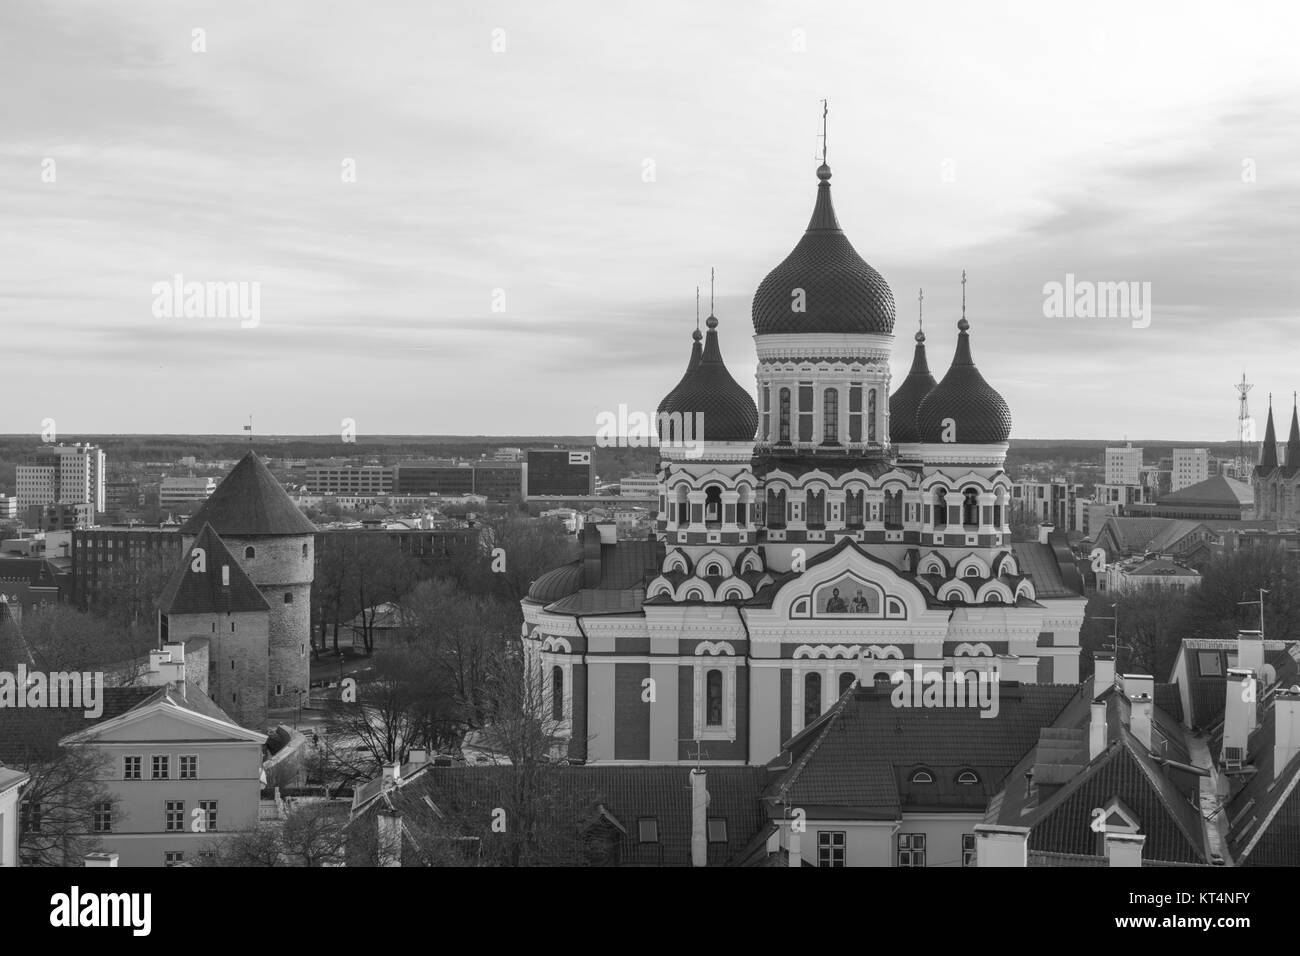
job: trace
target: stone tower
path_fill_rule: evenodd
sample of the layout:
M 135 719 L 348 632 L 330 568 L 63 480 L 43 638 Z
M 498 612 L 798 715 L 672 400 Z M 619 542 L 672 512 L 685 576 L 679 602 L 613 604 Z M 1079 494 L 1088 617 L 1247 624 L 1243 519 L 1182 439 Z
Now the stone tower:
M 232 470 L 192 518 L 181 529 L 185 551 L 188 555 L 199 532 L 208 524 L 216 532 L 269 605 L 266 689 L 268 708 L 294 707 L 309 689 L 310 595 L 314 572 L 315 526 L 303 515 L 256 454 L 250 451 Z

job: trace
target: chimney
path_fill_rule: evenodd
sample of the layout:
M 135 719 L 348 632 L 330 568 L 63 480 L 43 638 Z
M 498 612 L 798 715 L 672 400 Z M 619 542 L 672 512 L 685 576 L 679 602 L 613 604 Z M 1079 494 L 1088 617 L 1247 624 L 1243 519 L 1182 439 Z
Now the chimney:
M 114 868 L 118 867 L 119 854 L 115 852 L 93 852 L 85 856 L 84 861 L 84 867 L 110 867 Z
M 401 867 L 402 829 L 401 812 L 385 807 L 377 810 L 377 847 L 378 865 L 382 867 Z
M 1094 683 L 1092 696 L 1093 700 L 1099 697 L 1114 684 L 1115 672 L 1114 654 L 1095 654 L 1094 659 Z
M 1287 689 L 1279 688 L 1274 696 L 1274 753 L 1273 758 L 1274 778 L 1278 779 L 1287 765 L 1300 751 L 1300 686 L 1293 686 Z
M 1149 675 L 1135 675 L 1127 674 L 1122 676 L 1124 694 L 1130 705 L 1130 721 L 1129 730 L 1144 746 L 1149 752 L 1152 748 L 1153 697 L 1154 685 L 1153 677 Z
M 386 781 L 400 782 L 401 778 L 401 765 L 399 761 L 395 761 L 390 764 L 386 763 L 383 768 L 383 779 Z
M 155 675 L 160 673 L 162 665 L 169 661 L 170 655 L 169 651 L 162 649 L 156 649 L 149 652 L 149 673 Z
M 600 542 L 603 544 L 613 544 L 617 543 L 617 525 L 612 522 L 601 522 L 597 527 Z
M 710 797 L 706 788 L 707 772 L 699 768 L 690 770 L 691 808 L 691 861 L 693 867 L 703 867 L 707 865 L 707 813 Z
M 1041 544 L 1048 544 L 1050 536 L 1055 529 L 1054 525 L 1050 523 L 1041 523 L 1038 529 L 1038 542 Z
M 976 866 L 981 867 L 1027 867 L 1027 847 L 1030 828 L 1018 826 L 986 825 L 981 824 L 974 827 L 976 842 Z
M 1264 649 L 1262 632 L 1254 630 L 1239 630 L 1237 638 L 1238 642 L 1238 655 L 1237 668 L 1253 670 L 1256 675 L 1262 673 L 1264 662 Z
M 426 749 L 422 748 L 412 748 L 408 753 L 408 763 L 412 765 L 422 765 L 428 762 L 428 753 Z
M 583 576 L 582 587 L 587 588 L 595 588 L 599 586 L 601 573 L 601 535 L 595 526 L 588 526 L 583 528 L 582 537 L 583 565 Z
M 1109 867 L 1142 867 L 1142 852 L 1145 840 L 1145 835 L 1139 834 L 1131 834 L 1109 831 L 1104 834 L 1105 854 Z
M 1106 749 L 1108 741 L 1107 712 L 1107 706 L 1105 702 L 1094 700 L 1091 704 L 1089 731 L 1089 761 L 1095 760 Z
M 787 867 L 802 867 L 802 861 L 800 839 L 800 833 L 798 833 L 791 824 L 787 830 L 788 837 L 787 856 Z
M 1230 668 L 1227 673 L 1223 736 L 1222 748 L 1239 748 L 1239 752 L 1244 758 L 1250 734 L 1256 727 L 1256 709 L 1254 672 L 1248 669 Z

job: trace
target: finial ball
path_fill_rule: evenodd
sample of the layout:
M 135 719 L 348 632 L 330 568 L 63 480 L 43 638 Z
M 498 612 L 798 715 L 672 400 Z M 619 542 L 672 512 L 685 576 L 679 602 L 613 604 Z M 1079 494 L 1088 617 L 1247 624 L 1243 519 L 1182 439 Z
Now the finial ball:
M 832 173 L 830 167 L 824 163 L 817 168 L 817 177 L 822 181 L 828 181 L 831 177 Z
M 958 325 L 959 331 L 964 333 L 969 329 L 970 325 L 966 318 L 963 317 L 959 320 Z
M 718 320 L 715 316 L 711 315 L 706 319 L 706 324 L 709 329 L 715 329 L 718 325 Z

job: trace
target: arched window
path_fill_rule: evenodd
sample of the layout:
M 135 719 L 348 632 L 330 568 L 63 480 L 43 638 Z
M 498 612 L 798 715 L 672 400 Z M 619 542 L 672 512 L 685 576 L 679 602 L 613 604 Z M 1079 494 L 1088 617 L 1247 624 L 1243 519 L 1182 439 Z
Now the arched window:
M 706 493 L 704 509 L 704 516 L 706 525 L 716 525 L 721 523 L 722 517 L 721 490 L 718 485 L 711 485 L 706 488 Z
M 845 671 L 840 674 L 839 681 L 839 693 L 841 696 L 852 686 L 855 676 L 853 672 Z
M 821 699 L 821 675 L 817 673 L 810 673 L 805 676 L 804 685 L 804 725 L 812 724 L 822 713 Z
M 789 388 L 781 388 L 779 393 L 778 408 L 778 428 L 779 442 L 788 444 L 791 440 L 791 397 Z
M 564 718 L 564 676 L 562 667 L 557 665 L 552 668 L 552 702 L 552 719 L 561 722 Z
M 956 783 L 960 785 L 967 786 L 979 784 L 979 777 L 977 773 L 972 770 L 967 769 L 960 772 L 956 778 Z
M 980 577 L 980 569 L 976 566 L 972 564 L 967 567 L 964 572 L 964 577 Z
M 825 527 L 825 491 L 807 490 L 806 495 L 807 506 L 806 511 L 806 526 L 810 528 L 821 529 Z
M 838 420 L 839 408 L 839 389 L 829 388 L 824 391 L 823 404 L 823 444 L 839 444 L 839 424 Z
M 985 599 L 985 604 L 1002 604 L 1003 602 L 1002 596 L 995 592 L 990 592 Z
M 251 559 L 255 558 L 255 548 L 251 546 L 245 547 L 244 555 L 246 559 Z
M 942 528 L 947 525 L 947 512 L 946 499 L 947 489 L 941 485 L 933 487 L 931 494 L 933 505 L 933 527 Z M 931 510 L 929 505 L 926 510 Z
M 786 495 L 784 490 L 767 489 L 767 508 L 766 523 L 768 527 L 778 529 L 786 528 Z
M 846 526 L 850 528 L 860 528 L 864 526 L 863 510 L 864 500 L 864 491 L 849 491 L 846 495 Z
M 974 526 L 979 524 L 979 507 L 978 492 L 976 488 L 971 487 L 964 490 L 962 505 L 962 525 Z
M 883 518 L 886 528 L 897 530 L 903 528 L 903 507 L 902 502 L 903 492 L 899 490 L 892 492 L 886 491 L 884 498 L 884 513 Z
M 703 600 L 703 592 L 697 589 L 691 589 L 686 595 L 686 600 Z
M 868 435 L 867 436 L 868 443 L 875 443 L 877 440 L 877 392 L 874 388 L 869 390 L 868 395 L 867 418 Z
M 707 672 L 706 677 L 706 724 L 711 727 L 721 727 L 723 722 L 723 675 L 721 670 L 714 669 Z
M 704 573 L 706 577 L 713 576 L 722 576 L 722 566 L 715 562 L 711 562 L 705 569 Z
M 301 548 L 303 558 L 308 558 L 308 544 L 304 543 Z
M 761 390 L 762 412 L 762 419 L 760 437 L 761 442 L 771 442 L 770 425 L 770 395 L 771 385 L 764 384 Z
M 933 774 L 929 771 L 925 769 L 918 769 L 911 774 L 910 781 L 913 784 L 932 784 L 934 780 Z

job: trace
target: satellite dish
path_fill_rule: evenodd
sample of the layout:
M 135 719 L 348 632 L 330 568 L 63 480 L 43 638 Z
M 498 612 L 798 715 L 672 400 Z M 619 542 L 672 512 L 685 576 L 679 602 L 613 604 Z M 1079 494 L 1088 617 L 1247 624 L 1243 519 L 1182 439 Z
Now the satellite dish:
M 1277 681 L 1277 675 L 1275 667 L 1270 664 L 1264 664 L 1260 672 L 1260 679 L 1264 687 L 1270 687 Z

